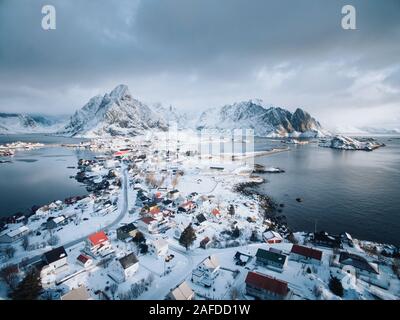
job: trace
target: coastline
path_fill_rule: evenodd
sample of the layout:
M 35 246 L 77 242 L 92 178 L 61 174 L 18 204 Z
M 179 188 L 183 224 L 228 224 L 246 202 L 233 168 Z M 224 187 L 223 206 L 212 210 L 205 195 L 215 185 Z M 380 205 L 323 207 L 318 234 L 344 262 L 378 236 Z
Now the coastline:
M 312 250 L 323 252 L 325 258 L 320 268 L 322 272 L 315 272 L 324 287 L 328 288 L 329 281 L 326 276 L 331 270 L 341 273 L 340 265 L 332 266 L 329 259 L 338 253 L 334 249 L 321 247 L 311 241 L 313 234 L 299 231 L 293 232 L 288 226 L 285 216 L 281 214 L 283 206 L 258 188 L 265 180 L 254 172 L 240 169 L 246 168 L 246 161 L 228 161 L 216 170 L 209 170 L 216 159 L 199 159 L 194 155 L 184 151 L 173 154 L 171 163 L 169 151 L 161 149 L 157 144 L 114 139 L 103 143 L 105 157 L 78 160 L 76 177 L 92 188 L 86 197 L 59 201 L 39 208 L 32 217 L 11 223 L 4 235 L 24 227 L 29 229 L 29 249 L 24 249 L 17 241 L 12 245 L 17 254 L 8 260 L 23 267 L 37 263 L 44 253 L 54 249 L 50 234 L 44 231 L 48 228 L 48 222 L 63 217 L 67 221 L 53 230 L 58 237 L 57 245 L 65 246 L 74 258 L 81 252 L 80 244 L 91 234 L 101 229 L 108 235 L 114 235 L 117 228 L 128 223 L 136 223 L 151 243 L 163 237 L 167 243 L 176 260 L 187 261 L 180 276 L 181 269 L 163 275 L 169 286 L 142 296 L 159 300 L 175 285 L 183 280 L 190 281 L 187 275 L 195 269 L 198 261 L 212 254 L 221 259 L 224 270 L 232 270 L 243 267 L 244 275 L 248 269 L 243 266 L 238 266 L 232 258 L 241 247 L 250 255 L 255 257 L 257 248 L 265 248 L 290 251 L 294 244 L 303 245 Z M 289 269 L 280 273 L 280 279 L 296 285 L 304 297 L 314 298 L 313 291 L 297 279 L 309 279 L 302 263 L 291 262 Z M 350 250 L 365 257 L 398 251 L 397 247 L 353 239 L 355 248 L 346 245 L 342 250 Z M 175 234 L 180 227 L 193 224 L 196 236 L 189 250 L 184 250 Z M 139 271 L 141 279 L 147 277 L 147 272 L 159 272 L 163 267 L 150 255 L 139 255 L 139 260 L 147 267 Z M 67 288 L 72 288 L 77 281 L 84 283 L 92 290 L 94 284 L 86 279 L 83 271 L 64 282 Z M 164 213 L 153 220 L 151 210 L 146 209 L 147 201 L 154 201 L 155 197 L 160 197 L 157 207 Z M 111 243 L 116 256 L 126 255 L 129 250 L 113 237 Z M 102 284 L 109 279 L 103 269 L 95 267 L 93 271 Z M 175 189 L 178 193 L 177 201 L 169 207 L 164 207 L 164 202 Z M 285 148 L 258 152 L 254 154 L 267 156 L 290 150 Z M 142 223 L 143 219 L 152 219 L 155 230 L 146 228 Z M 268 233 L 280 238 L 278 243 L 266 241 Z M 200 244 L 206 239 L 213 239 L 209 247 L 203 249 Z M 75 271 L 80 269 L 73 258 L 68 258 Z M 194 223 L 202 214 L 206 224 Z M 100 143 L 95 140 L 84 148 L 89 149 Z M 253 169 L 263 170 L 263 165 L 255 165 Z M 204 292 L 201 287 L 193 287 L 196 292 Z M 168 180 L 179 175 L 175 184 Z M 225 297 L 224 293 L 219 292 L 215 297 Z M 60 278 L 71 276 L 67 271 Z M 263 269 L 263 273 L 269 275 L 269 271 Z M 142 198 L 137 198 L 139 190 Z
M 279 208 L 279 204 L 272 198 L 268 194 L 264 194 L 257 189 L 258 186 L 265 182 L 257 181 L 258 177 L 254 177 L 246 182 L 240 182 L 232 185 L 232 190 L 249 198 L 256 198 L 260 206 L 264 212 L 264 217 L 275 225 L 276 228 L 287 230 L 287 232 L 292 232 L 290 227 L 286 221 L 285 215 L 278 214 L 283 211 Z M 239 161 L 264 156 L 268 156 L 292 150 L 289 146 L 282 148 L 274 148 L 270 150 L 258 151 L 245 154 L 242 156 L 234 156 L 234 161 Z M 91 150 L 92 146 L 97 144 L 96 140 L 89 140 L 84 143 L 80 142 L 76 143 L 51 143 L 39 147 L 57 147 L 78 149 L 82 148 Z M 8 216 L 1 217 L 0 221 L 6 221 L 11 218 L 24 216 L 28 217 L 35 213 L 31 212 L 35 205 L 33 207 L 29 208 L 22 214 L 15 213 Z M 101 143 L 105 148 L 105 150 L 112 151 L 112 139 L 106 139 L 109 145 Z M 372 242 L 381 245 L 394 245 L 388 243 L 380 242 Z M 77 195 L 70 195 L 65 199 L 74 197 Z M 227 159 L 231 159 L 231 155 L 226 157 Z M 261 172 L 265 174 L 269 172 Z M 217 173 L 215 174 L 219 175 L 222 173 Z M 366 242 L 370 240 L 362 240 Z
M 279 153 L 290 151 L 290 148 L 288 147 L 284 147 L 286 148 L 274 148 L 270 150 L 262 151 L 256 151 L 251 153 L 247 153 L 242 156 L 235 156 L 234 154 L 234 159 L 237 160 L 242 160 L 252 158 L 257 158 L 257 157 L 273 155 Z

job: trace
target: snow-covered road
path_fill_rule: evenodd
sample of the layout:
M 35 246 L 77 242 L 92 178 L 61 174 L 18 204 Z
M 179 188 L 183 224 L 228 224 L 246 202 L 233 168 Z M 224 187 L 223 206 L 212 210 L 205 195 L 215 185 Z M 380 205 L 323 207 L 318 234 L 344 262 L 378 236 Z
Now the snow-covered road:
M 122 197 L 120 213 L 116 219 L 104 228 L 105 231 L 109 231 L 119 224 L 128 212 L 128 171 L 126 167 L 122 168 L 123 176 L 122 189 L 121 191 Z M 66 243 L 62 243 L 65 249 L 72 247 L 78 244 L 86 239 L 92 232 L 91 232 L 86 235 L 68 242 Z M 39 262 L 42 258 L 42 254 L 31 257 L 31 258 L 20 262 L 19 265 L 21 267 L 33 264 Z

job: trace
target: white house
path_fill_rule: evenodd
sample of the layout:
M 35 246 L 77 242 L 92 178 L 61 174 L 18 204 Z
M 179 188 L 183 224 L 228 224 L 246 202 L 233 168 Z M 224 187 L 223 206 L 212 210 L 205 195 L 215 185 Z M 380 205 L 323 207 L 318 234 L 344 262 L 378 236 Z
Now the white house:
M 283 237 L 278 233 L 274 231 L 265 231 L 267 232 L 263 233 L 263 237 L 264 241 L 270 244 L 280 243 L 283 241 Z
M 167 255 L 168 251 L 168 243 L 166 240 L 162 239 L 151 241 L 148 247 L 149 248 L 149 252 L 157 257 L 164 257 Z
M 174 230 L 174 234 L 173 237 L 178 240 L 179 238 L 180 240 L 181 235 L 185 228 L 183 225 L 179 225 L 177 226 L 176 226 Z
M 86 240 L 86 244 L 85 251 L 89 254 L 96 256 L 97 255 L 104 256 L 111 252 L 112 251 L 112 247 L 110 242 L 107 236 L 104 232 L 105 231 L 99 231 L 89 236 Z
M 84 254 L 80 254 L 77 258 L 77 263 L 85 268 L 91 267 L 93 263 L 93 259 Z
M 43 206 L 37 210 L 36 209 L 35 216 L 41 217 L 49 215 L 51 213 L 50 209 L 48 205 L 44 205 L 46 206 Z
M 45 265 L 41 270 L 40 275 L 41 285 L 43 289 L 46 289 L 54 287 L 56 284 L 56 277 L 57 279 L 56 273 L 55 273 L 53 268 L 48 265 Z
M 157 220 L 151 217 L 143 217 L 136 222 L 137 227 L 141 230 L 145 232 L 153 233 L 157 230 L 158 222 Z
M 44 254 L 44 259 L 47 264 L 50 268 L 51 269 L 53 269 L 56 274 L 67 270 L 68 269 L 67 254 L 63 246 L 59 247 L 45 253 Z
M 211 255 L 200 263 L 196 269 L 192 273 L 192 282 L 198 284 L 202 285 L 206 287 L 211 287 L 213 284 L 216 278 L 219 274 L 220 268 L 220 264 L 218 259 L 215 255 Z
M 189 213 L 193 211 L 195 209 L 196 205 L 193 201 L 187 201 L 183 203 L 178 207 L 178 211 L 183 211 L 181 212 Z
M 178 199 L 179 195 L 180 197 L 180 192 L 176 189 L 169 191 L 167 195 L 168 198 L 172 200 L 174 200 Z
M 66 223 L 66 217 L 64 215 L 60 215 L 60 216 L 52 218 L 51 218 L 47 221 L 46 225 L 48 229 L 54 229 L 59 227 Z
M 160 208 L 161 207 L 156 206 L 152 206 L 154 207 L 151 207 L 147 214 L 146 214 L 147 216 L 152 218 L 158 221 L 161 221 L 163 218 L 163 213 Z
M 139 267 L 139 262 L 137 258 L 134 253 L 130 253 L 122 258 L 116 260 L 110 265 L 109 270 L 109 275 L 112 279 L 118 283 L 122 283 L 126 281 L 126 280 L 134 275 L 137 271 Z
M 26 235 L 29 233 L 30 229 L 26 226 L 22 226 L 18 228 L 10 231 L 6 231 L 0 235 L 0 243 L 11 243 L 20 240 Z

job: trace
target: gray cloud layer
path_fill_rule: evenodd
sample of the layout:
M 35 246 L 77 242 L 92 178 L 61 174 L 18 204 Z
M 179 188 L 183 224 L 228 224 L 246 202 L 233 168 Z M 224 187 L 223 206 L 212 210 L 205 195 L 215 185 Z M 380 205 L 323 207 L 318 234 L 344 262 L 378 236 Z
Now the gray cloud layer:
M 149 102 L 159 101 L 192 111 L 250 98 L 262 98 L 267 102 L 292 109 L 298 106 L 304 107 L 329 126 L 342 125 L 389 124 L 396 127 L 400 120 L 400 2 L 396 0 L 323 1 L 309 0 L 298 1 L 280 0 L 189 0 L 72 0 L 68 1 L 0 0 L 0 111 L 41 112 L 59 114 L 70 113 L 82 106 L 92 95 L 108 91 L 120 83 L 127 83 L 135 96 Z M 41 27 L 41 6 L 52 3 L 57 9 L 57 31 L 43 31 Z M 344 4 L 353 4 L 357 10 L 357 31 L 346 31 L 341 28 L 341 9 Z

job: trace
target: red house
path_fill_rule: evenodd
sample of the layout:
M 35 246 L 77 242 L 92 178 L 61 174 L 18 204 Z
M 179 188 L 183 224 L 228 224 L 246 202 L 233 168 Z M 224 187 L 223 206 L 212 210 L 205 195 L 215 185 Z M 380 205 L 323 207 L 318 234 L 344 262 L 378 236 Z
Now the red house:
M 321 263 L 322 259 L 322 251 L 318 250 L 312 248 L 294 244 L 292 247 L 291 252 L 290 259 L 297 261 L 308 262 L 319 264 Z
M 287 282 L 265 275 L 258 273 L 249 271 L 245 280 L 246 286 L 246 294 L 262 300 L 282 300 L 288 297 L 289 291 Z

